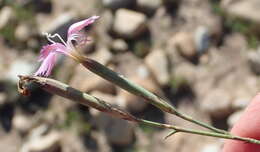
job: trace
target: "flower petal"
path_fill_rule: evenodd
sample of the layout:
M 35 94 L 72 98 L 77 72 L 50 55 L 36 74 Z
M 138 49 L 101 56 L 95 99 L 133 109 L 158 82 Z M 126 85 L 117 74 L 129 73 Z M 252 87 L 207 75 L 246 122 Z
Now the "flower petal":
M 89 39 L 88 38 L 84 33 L 80 32 L 79 31 L 76 35 L 75 33 L 71 35 L 70 36 L 67 43 L 69 46 L 73 46 L 72 49 L 74 46 L 78 47 L 76 46 L 81 46 L 85 44 L 91 40 Z M 74 41 L 75 41 L 75 43 L 71 42 Z
M 75 23 L 70 26 L 68 30 L 68 40 L 69 40 L 72 34 L 79 34 L 77 33 L 85 27 L 93 23 L 94 23 L 95 20 L 99 18 L 99 16 L 93 16 L 89 18 Z
M 43 46 L 40 52 L 40 55 L 38 60 L 41 61 L 43 61 L 50 53 L 54 51 L 54 52 L 58 53 L 62 53 L 63 54 L 68 55 L 68 53 L 67 49 L 63 44 L 59 43 L 54 43 L 52 44 Z
M 46 77 L 50 75 L 56 61 L 56 53 L 54 52 L 50 52 L 43 61 L 41 65 L 37 71 L 34 75 L 37 76 L 46 76 Z

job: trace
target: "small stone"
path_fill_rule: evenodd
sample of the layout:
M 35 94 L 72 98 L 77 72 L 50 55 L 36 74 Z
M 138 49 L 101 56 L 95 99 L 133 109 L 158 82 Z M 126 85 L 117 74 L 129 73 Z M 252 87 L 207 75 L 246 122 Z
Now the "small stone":
M 128 44 L 122 39 L 117 39 L 113 41 L 112 46 L 111 46 L 113 51 L 120 53 L 120 52 L 124 52 L 128 50 Z
M 232 102 L 232 108 L 236 110 L 238 110 L 246 108 L 250 102 L 251 98 L 249 97 L 247 98 L 241 98 L 237 99 Z
M 28 141 L 23 145 L 21 149 L 24 151 L 29 152 L 42 152 L 46 151 L 50 152 L 54 152 L 58 151 L 61 147 L 61 144 L 60 144 L 62 137 L 60 133 L 58 132 L 53 131 L 43 135 L 43 134 L 46 130 L 47 129 L 46 126 L 41 126 L 39 127 L 34 129 L 29 137 Z
M 208 30 L 205 26 L 201 26 L 197 28 L 194 34 L 195 43 L 196 49 L 200 55 L 201 54 L 203 53 L 209 48 L 210 42 L 210 38 Z
M 42 15 L 40 14 L 36 16 L 36 20 L 38 25 L 37 27 L 39 28 L 38 31 L 43 32 L 51 33 L 58 29 L 58 28 L 62 27 L 63 28 L 58 31 L 62 31 L 58 33 L 66 33 L 67 29 L 66 29 L 63 27 L 62 26 L 70 22 L 74 17 L 75 16 L 70 13 L 63 13 L 58 16 L 50 16 Z M 47 24 L 42 24 L 44 23 L 49 23 Z
M 103 47 L 99 49 L 92 54 L 88 56 L 91 56 L 89 57 L 97 61 L 102 64 L 106 65 L 110 60 L 111 62 L 112 57 L 113 57 L 111 53 L 107 48 Z
M 97 113 L 95 109 L 91 109 L 90 112 L 93 116 L 93 120 L 96 125 L 103 131 L 104 131 L 106 137 L 109 143 L 120 146 L 124 146 L 128 145 L 132 143 L 134 138 L 134 125 L 131 123 L 127 121 L 113 117 L 113 116 L 100 112 Z
M 169 40 L 170 45 L 171 45 L 177 48 L 177 49 L 181 55 L 189 59 L 192 59 L 197 56 L 196 46 L 193 35 L 191 33 L 187 32 L 180 32 L 175 35 Z
M 75 134 L 74 134 L 71 132 L 66 131 L 66 132 L 63 133 L 63 136 L 61 142 L 62 152 L 83 152 L 88 151 L 85 146 L 83 142 L 79 136 Z
M 212 117 L 218 118 L 222 118 L 227 116 L 232 112 L 231 99 L 230 95 L 225 91 L 220 89 L 216 89 L 208 93 L 202 102 L 202 109 L 209 113 Z
M 1 29 L 8 24 L 8 23 L 12 17 L 13 15 L 13 11 L 11 7 L 7 6 L 6 6 L 2 8 L 1 7 L 0 16 L 0 29 Z
M 204 146 L 200 152 L 220 152 L 221 150 L 222 145 L 219 143 L 210 143 L 212 144 L 208 144 Z
M 238 119 L 239 120 L 241 116 L 244 111 L 240 110 L 242 111 L 238 111 L 229 116 L 227 122 L 229 127 L 232 128 L 237 121 L 238 123 Z
M 132 6 L 134 3 L 135 5 L 135 0 L 102 0 L 104 6 L 112 9 L 125 8 Z
M 247 56 L 250 67 L 253 72 L 258 75 L 260 74 L 260 48 L 257 49 L 259 50 L 251 50 L 248 54 L 248 56 Z
M 162 0 L 151 0 L 153 1 L 149 0 L 137 0 L 137 4 L 140 8 L 147 9 L 149 11 L 155 10 L 161 6 L 162 4 Z
M 4 105 L 2 104 L 6 103 L 8 98 L 6 93 L 2 92 L 0 92 L 0 105 Z
M 1 132 L 0 145 L 1 150 L 2 149 L 6 152 L 16 152 L 21 151 L 20 146 L 21 148 L 22 142 L 23 139 L 22 139 L 17 132 L 12 130 L 12 131 L 5 133 L 4 134 L 2 130 Z M 24 152 L 23 150 L 22 152 Z
M 24 60 L 18 59 L 14 61 L 11 65 L 11 67 L 10 67 L 8 72 L 7 73 L 7 80 L 8 78 L 11 82 L 15 83 L 19 80 L 18 75 L 28 75 L 32 74 L 35 70 L 36 69 L 36 65 L 31 63 L 32 62 Z
M 130 93 L 124 90 L 120 91 L 119 90 L 119 94 L 117 100 L 118 98 L 118 102 L 119 106 L 132 112 L 140 112 L 144 110 L 147 106 L 148 104 L 145 100 Z
M 32 119 L 27 116 L 21 115 L 22 114 L 19 114 L 15 115 L 15 116 L 12 121 L 13 121 L 12 123 L 14 128 L 18 130 L 18 131 L 22 133 L 26 133 L 33 127 L 33 123 Z
M 112 151 L 112 146 L 107 142 L 109 142 L 106 137 L 104 133 L 97 130 L 98 131 L 91 131 L 91 135 L 90 136 L 94 138 L 95 141 L 97 141 L 97 143 L 99 151 L 106 152 L 112 152 L 113 150 Z
M 74 17 L 83 17 L 83 19 L 88 17 L 88 16 L 100 13 L 100 9 L 98 6 L 102 7 L 101 6 L 101 2 L 96 0 L 88 0 L 86 5 L 86 1 L 82 0 L 76 2 L 69 0 L 63 0 L 61 4 L 60 0 L 51 0 L 53 1 L 49 2 L 51 6 L 50 7 L 50 12 L 51 14 L 48 13 L 48 15 L 46 12 L 46 16 L 56 17 L 54 16 L 62 14 L 70 13 L 74 15 Z M 40 14 L 39 12 L 38 14 Z M 46 8 L 45 9 L 46 11 Z
M 169 81 L 169 77 L 168 64 L 166 55 L 163 50 L 155 50 L 153 51 L 144 58 L 146 64 L 153 74 L 160 85 L 166 85 Z
M 147 27 L 146 22 L 147 22 L 147 18 L 144 14 L 130 10 L 126 9 L 120 9 L 116 11 L 115 15 L 115 19 L 113 27 L 113 30 L 119 35 L 125 38 L 134 38 L 140 35 L 145 31 Z
M 75 68 L 75 73 L 73 76 L 70 81 L 70 85 L 84 92 L 87 92 L 94 91 L 94 90 L 113 94 L 115 91 L 115 86 L 111 83 L 95 75 L 89 71 L 81 65 L 77 65 Z
M 59 133 L 53 132 L 51 133 L 50 133 L 37 139 L 37 138 L 32 141 L 31 142 L 29 148 L 29 152 L 44 152 L 42 151 L 54 152 L 58 150 L 59 148 L 60 150 L 60 143 L 59 143 L 61 139 L 61 137 Z
M 28 40 L 32 33 L 30 32 L 32 32 L 29 26 L 25 24 L 22 24 L 18 25 L 18 26 L 15 31 L 15 36 L 18 40 L 23 41 L 24 41 Z
M 190 84 L 194 84 L 196 81 L 196 70 L 197 70 L 195 66 L 193 64 L 185 62 L 178 64 L 178 66 L 176 66 L 173 70 L 173 76 L 175 83 L 184 82 L 186 82 Z
M 28 47 L 31 48 L 36 48 L 40 45 L 38 41 L 39 40 L 37 40 L 33 38 L 29 38 L 29 40 L 27 42 Z
M 253 22 L 260 23 L 260 15 L 259 17 L 260 11 L 260 5 L 259 0 L 249 0 L 251 1 L 245 0 L 235 1 L 227 0 L 223 0 L 222 2 L 221 0 L 221 5 L 224 10 L 229 14 L 232 16 L 239 17 L 237 18 L 242 18 L 253 21 Z

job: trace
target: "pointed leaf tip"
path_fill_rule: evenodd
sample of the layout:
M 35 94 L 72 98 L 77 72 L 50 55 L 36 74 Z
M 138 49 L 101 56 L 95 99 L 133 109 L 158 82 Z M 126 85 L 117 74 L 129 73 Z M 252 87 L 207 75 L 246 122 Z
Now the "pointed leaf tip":
M 179 131 L 174 130 L 172 131 L 164 138 L 165 140 L 169 138 L 171 136 L 177 133 Z

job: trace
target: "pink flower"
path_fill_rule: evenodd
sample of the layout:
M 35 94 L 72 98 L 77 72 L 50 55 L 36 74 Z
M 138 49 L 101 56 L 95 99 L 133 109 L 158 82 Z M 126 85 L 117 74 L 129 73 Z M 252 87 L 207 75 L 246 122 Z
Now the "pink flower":
M 66 42 L 62 39 L 60 35 L 56 34 L 52 35 L 47 33 L 43 33 L 45 34 L 47 38 L 52 44 L 50 44 L 43 46 L 40 52 L 39 61 L 43 63 L 41 65 L 39 68 L 35 73 L 34 75 L 37 76 L 46 76 L 46 77 L 50 75 L 53 68 L 55 64 L 57 54 L 62 54 L 71 57 L 75 60 L 80 62 L 82 59 L 82 57 L 76 50 L 77 47 L 84 44 L 89 41 L 88 37 L 81 32 L 82 29 L 87 26 L 95 22 L 95 20 L 99 18 L 99 16 L 93 16 L 89 18 L 75 23 L 70 26 L 68 30 L 67 36 L 67 40 Z M 63 43 L 56 42 L 51 39 L 51 38 L 55 38 L 53 37 L 58 37 L 61 41 Z M 74 44 L 72 43 L 75 42 Z

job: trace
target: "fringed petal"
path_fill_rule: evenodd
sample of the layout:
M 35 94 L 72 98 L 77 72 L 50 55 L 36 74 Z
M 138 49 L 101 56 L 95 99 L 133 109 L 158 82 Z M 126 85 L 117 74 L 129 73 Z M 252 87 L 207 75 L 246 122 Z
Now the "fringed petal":
M 80 30 L 81 30 L 85 27 L 95 22 L 95 20 L 96 20 L 100 17 L 98 16 L 93 16 L 89 18 L 75 23 L 70 26 L 68 30 L 68 40 L 72 38 L 69 38 L 74 34 L 78 34 Z
M 50 52 L 43 61 L 41 65 L 37 71 L 34 75 L 37 76 L 43 76 L 48 77 L 50 75 L 53 68 L 55 64 L 56 60 L 56 53 L 54 52 Z
M 54 43 L 52 44 L 43 46 L 40 52 L 40 55 L 38 60 L 41 61 L 42 61 L 52 52 L 60 53 L 66 55 L 68 54 L 67 48 L 62 44 L 60 43 Z

